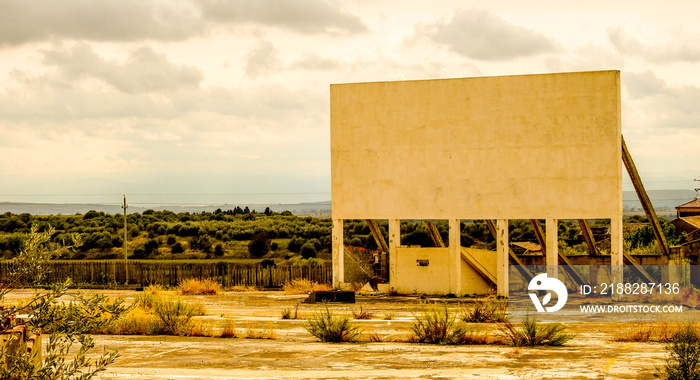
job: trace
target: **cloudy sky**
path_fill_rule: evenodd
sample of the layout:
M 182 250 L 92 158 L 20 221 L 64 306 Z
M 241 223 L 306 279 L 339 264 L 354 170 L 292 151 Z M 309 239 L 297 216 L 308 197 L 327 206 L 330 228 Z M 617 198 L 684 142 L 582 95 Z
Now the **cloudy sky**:
M 120 0 L 26 1 L 0 0 L 0 201 L 69 202 L 120 202 L 118 194 L 127 193 L 133 203 L 204 202 L 252 203 L 330 200 L 329 85 L 333 83 L 484 76 L 616 69 L 622 71 L 623 133 L 648 189 L 694 189 L 700 171 L 700 1 L 597 1 L 461 1 L 187 0 Z M 625 190 L 632 189 L 625 174 Z

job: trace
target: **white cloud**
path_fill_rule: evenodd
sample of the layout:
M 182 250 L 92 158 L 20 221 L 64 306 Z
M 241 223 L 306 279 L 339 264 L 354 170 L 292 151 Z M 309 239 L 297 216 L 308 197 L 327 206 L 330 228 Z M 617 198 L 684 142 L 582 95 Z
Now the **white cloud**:
M 658 128 L 654 133 L 661 133 L 666 134 L 675 130 L 677 134 L 683 129 L 697 129 L 700 124 L 700 87 L 693 85 L 688 85 L 679 87 L 671 86 L 651 71 L 640 73 L 624 73 L 623 78 L 624 87 L 629 97 L 626 108 L 632 108 L 637 110 L 638 115 L 642 115 L 640 122 Z
M 234 1 L 218 0 L 197 0 L 204 17 L 217 22 L 231 24 L 259 24 L 278 27 L 304 34 L 327 33 L 359 33 L 367 30 L 360 17 L 343 11 L 338 6 L 337 2 L 318 0 L 238 0 Z
M 181 41 L 206 34 L 219 25 L 236 26 L 259 25 L 272 26 L 304 34 L 331 33 L 359 33 L 368 30 L 359 17 L 343 11 L 336 2 L 317 0 L 240 0 L 232 1 L 210 0 L 169 1 L 159 0 L 87 0 L 53 1 L 29 0 L 24 1 L 0 0 L 0 46 L 15 46 L 33 42 L 63 39 L 90 41 L 128 42 L 157 41 Z
M 186 39 L 203 32 L 204 27 L 196 11 L 186 2 L 178 2 L 130 0 L 108 0 L 94 1 L 90 0 L 52 1 L 30 0 L 24 1 L 0 0 L 0 45 L 14 45 L 56 38 L 61 39 L 65 38 L 79 40 L 106 41 L 139 41 L 148 39 L 169 41 Z
M 638 56 L 650 62 L 673 62 L 677 61 L 694 62 L 700 61 L 700 34 L 695 32 L 676 32 L 665 41 L 657 43 L 646 43 L 637 38 L 628 36 L 624 27 L 613 27 L 608 29 L 608 36 L 611 42 L 617 50 L 624 54 L 632 56 Z
M 447 46 L 450 50 L 467 57 L 482 60 L 499 60 L 530 56 L 544 53 L 557 51 L 558 47 L 554 40 L 542 34 L 527 28 L 510 23 L 494 13 L 484 10 L 455 10 L 450 19 L 443 19 L 417 28 L 417 32 L 426 36 L 436 42 Z
M 171 62 L 162 54 L 157 53 L 151 47 L 140 47 L 130 51 L 124 63 L 109 61 L 97 55 L 89 44 L 79 43 L 71 48 L 60 47 L 43 51 L 44 61 L 47 65 L 55 67 L 59 73 L 60 77 L 68 83 L 79 81 L 89 78 L 100 80 L 126 93 L 142 93 L 168 91 L 174 91 L 185 88 L 196 88 L 203 79 L 203 73 L 196 68 L 185 65 L 178 65 Z
M 267 73 L 276 68 L 279 64 L 277 56 L 277 51 L 272 43 L 268 41 L 260 41 L 256 47 L 250 51 L 246 57 L 245 71 L 248 76 L 255 77 Z

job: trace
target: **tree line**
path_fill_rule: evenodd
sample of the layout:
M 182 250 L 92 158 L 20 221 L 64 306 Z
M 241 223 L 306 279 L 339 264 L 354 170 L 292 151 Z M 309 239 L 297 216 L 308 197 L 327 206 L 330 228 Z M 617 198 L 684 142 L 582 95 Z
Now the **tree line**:
M 141 213 L 128 213 L 126 237 L 128 242 L 129 257 L 133 259 L 203 259 L 208 258 L 249 259 L 254 258 L 291 259 L 330 258 L 332 221 L 328 218 L 300 217 L 288 212 L 274 213 L 268 208 L 261 212 L 238 206 L 232 209 L 197 213 L 147 210 Z M 0 254 L 5 259 L 15 258 L 32 226 L 41 232 L 53 227 L 56 231 L 52 238 L 55 243 L 69 242 L 76 235 L 81 237 L 82 244 L 72 251 L 63 253 L 58 259 L 123 259 L 124 235 L 124 216 L 89 210 L 86 214 L 38 216 L 40 215 L 4 213 L 0 215 Z M 495 249 L 495 241 L 484 220 L 461 221 L 461 246 Z M 644 217 L 632 217 L 625 220 L 625 240 L 629 249 L 644 249 L 655 244 L 652 233 Z M 365 220 L 345 220 L 344 225 L 344 243 L 349 246 L 377 249 L 377 245 Z M 434 246 L 425 222 L 403 220 L 401 224 L 401 245 Z M 578 224 L 571 220 L 563 220 L 558 223 L 560 244 L 569 254 L 586 251 Z M 535 233 L 529 220 L 510 220 L 509 241 L 537 241 Z M 676 236 L 671 224 L 662 218 L 662 225 L 670 244 L 682 242 L 682 237 Z M 448 242 L 449 227 L 446 220 L 433 221 L 444 241 Z M 597 231 L 605 231 L 610 221 L 603 220 L 592 222 Z M 377 221 L 384 238 L 388 238 L 388 225 L 386 221 Z M 604 233 L 597 238 L 604 249 L 606 237 Z

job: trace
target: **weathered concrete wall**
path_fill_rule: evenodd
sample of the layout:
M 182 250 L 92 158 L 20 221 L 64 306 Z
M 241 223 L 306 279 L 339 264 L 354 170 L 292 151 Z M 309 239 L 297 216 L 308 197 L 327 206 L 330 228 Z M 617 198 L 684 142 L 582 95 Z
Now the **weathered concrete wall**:
M 393 289 L 402 294 L 424 293 L 429 294 L 446 294 L 450 288 L 450 264 L 448 248 L 427 248 L 397 247 L 396 276 L 397 280 Z M 490 293 L 492 285 L 463 260 L 461 266 L 462 279 L 461 284 L 462 294 L 477 294 L 481 295 Z M 496 274 L 496 252 L 476 249 L 469 249 L 469 253 L 474 257 L 492 273 Z M 427 260 L 428 266 L 417 266 L 417 260 Z
M 488 294 L 492 289 L 493 285 L 487 281 L 462 259 L 462 294 L 470 295 L 475 293 L 479 295 Z M 482 249 L 465 248 L 469 253 L 473 257 L 493 275 L 497 274 L 496 267 L 496 252 Z
M 622 210 L 621 193 L 620 80 L 618 71 L 435 80 L 341 84 L 331 86 L 331 128 L 332 210 L 334 219 L 529 219 L 533 218 L 576 219 L 618 218 Z

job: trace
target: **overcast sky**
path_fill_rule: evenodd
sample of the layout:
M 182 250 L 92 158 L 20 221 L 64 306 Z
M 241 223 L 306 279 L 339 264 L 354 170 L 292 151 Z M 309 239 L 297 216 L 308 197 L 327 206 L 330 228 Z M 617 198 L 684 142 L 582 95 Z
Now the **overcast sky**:
M 330 200 L 329 87 L 331 83 L 486 76 L 615 69 L 622 71 L 623 133 L 648 189 L 692 189 L 700 184 L 700 135 L 700 1 L 454 1 L 190 0 L 176 1 L 134 0 L 0 1 L 0 201 L 73 202 L 120 202 L 118 194 L 127 193 L 133 203 L 184 202 L 264 203 Z M 625 173 L 625 190 L 632 189 Z

